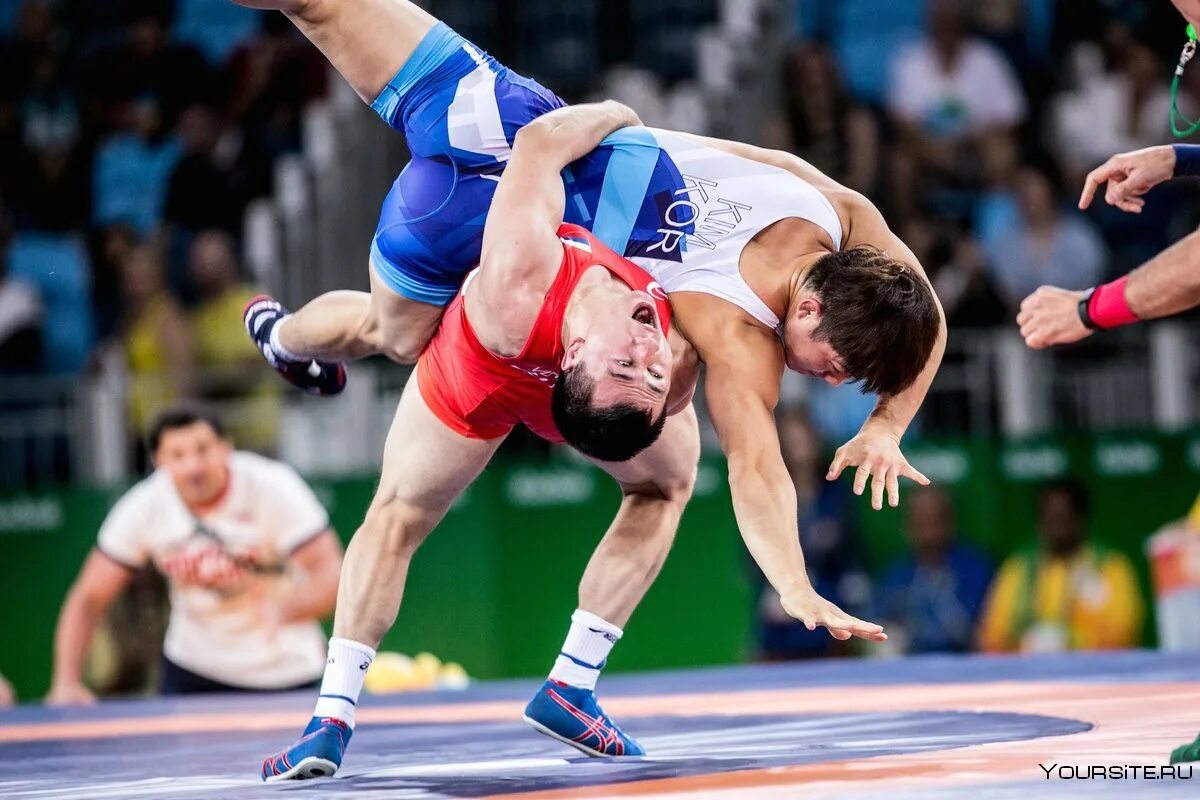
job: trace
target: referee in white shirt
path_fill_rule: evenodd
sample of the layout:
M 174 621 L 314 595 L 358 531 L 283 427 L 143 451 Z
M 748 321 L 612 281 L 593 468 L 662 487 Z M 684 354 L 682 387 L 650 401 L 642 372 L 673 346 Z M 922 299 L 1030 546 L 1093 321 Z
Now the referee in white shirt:
M 290 466 L 251 453 L 235 451 L 217 419 L 201 409 L 182 407 L 165 412 L 154 424 L 149 443 L 156 471 L 131 489 L 113 507 L 100 530 L 97 543 L 67 595 L 57 623 L 53 679 L 47 702 L 55 704 L 93 703 L 94 697 L 81 681 L 92 637 L 110 605 L 126 586 L 133 570 L 151 562 L 169 579 L 171 612 L 163 649 L 161 688 L 162 694 L 285 690 L 318 685 L 325 666 L 325 636 L 317 621 L 333 612 L 343 551 L 324 510 L 310 488 Z

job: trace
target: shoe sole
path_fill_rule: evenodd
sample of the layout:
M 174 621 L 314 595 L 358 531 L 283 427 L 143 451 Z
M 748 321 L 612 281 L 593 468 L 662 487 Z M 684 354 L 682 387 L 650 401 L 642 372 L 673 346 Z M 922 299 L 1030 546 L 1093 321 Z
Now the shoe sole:
M 332 777 L 336 772 L 339 766 L 328 760 L 314 756 L 310 756 L 303 759 L 291 769 L 278 775 L 264 778 L 264 782 L 279 782 L 287 780 L 302 780 L 326 777 Z
M 598 752 L 579 743 L 558 734 L 527 715 L 523 715 L 523 720 L 536 731 L 550 738 L 554 739 L 579 751 L 590 757 L 597 758 L 616 757 Z

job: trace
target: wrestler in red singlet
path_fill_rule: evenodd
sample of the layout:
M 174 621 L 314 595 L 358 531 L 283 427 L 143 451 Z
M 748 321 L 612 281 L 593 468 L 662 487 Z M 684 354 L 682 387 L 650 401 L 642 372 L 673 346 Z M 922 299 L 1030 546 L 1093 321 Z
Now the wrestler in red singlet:
M 556 278 L 548 290 L 533 327 L 519 356 L 508 358 L 497 356 L 479 342 L 466 315 L 462 290 L 447 309 L 438 330 L 418 361 L 417 376 L 422 397 L 437 417 L 451 429 L 467 438 L 492 439 L 506 436 L 518 422 L 546 440 L 558 443 L 564 441 L 554 424 L 551 412 L 551 396 L 565 352 L 562 339 L 564 314 L 578 281 L 589 267 L 600 265 L 633 289 L 648 292 L 655 300 L 660 324 L 665 335 L 669 331 L 671 314 L 665 293 L 648 274 L 608 248 L 584 228 L 565 223 L 557 230 L 563 245 L 563 259 Z

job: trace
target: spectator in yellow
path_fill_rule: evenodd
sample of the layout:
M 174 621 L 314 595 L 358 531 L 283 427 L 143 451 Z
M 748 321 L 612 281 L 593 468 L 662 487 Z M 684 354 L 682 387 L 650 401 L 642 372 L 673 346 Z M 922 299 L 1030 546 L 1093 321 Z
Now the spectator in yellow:
M 1039 497 L 1037 526 L 1040 543 L 1036 548 L 1008 557 L 989 591 L 979 635 L 981 649 L 991 651 L 1051 652 L 1127 648 L 1139 645 L 1144 609 L 1136 576 L 1126 556 L 1085 539 L 1089 500 L 1086 489 L 1076 481 L 1064 480 L 1045 485 Z
M 244 308 L 257 291 L 241 279 L 233 239 L 226 231 L 211 229 L 197 234 L 189 250 L 189 272 L 200 298 L 191 318 L 198 364 L 202 370 L 198 394 L 207 401 L 220 406 L 234 438 L 251 450 L 270 453 L 275 450 L 278 426 L 278 399 L 281 386 L 246 335 L 241 321 Z
M 184 314 L 165 284 L 164 269 L 159 251 L 151 245 L 140 245 L 131 249 L 120 264 L 123 309 L 120 324 L 120 342 L 130 374 L 129 408 L 131 429 L 136 439 L 142 439 L 151 420 L 165 408 L 190 394 L 193 380 L 193 350 L 191 336 Z

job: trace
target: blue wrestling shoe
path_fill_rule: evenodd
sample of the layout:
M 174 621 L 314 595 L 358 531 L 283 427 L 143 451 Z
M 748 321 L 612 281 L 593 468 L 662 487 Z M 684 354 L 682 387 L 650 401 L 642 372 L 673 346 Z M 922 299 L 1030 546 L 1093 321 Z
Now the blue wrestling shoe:
M 275 299 L 266 295 L 257 295 L 249 301 L 243 312 L 243 321 L 251 338 L 268 363 L 288 381 L 308 393 L 316 395 L 336 395 L 344 389 L 347 379 L 345 366 L 339 362 L 329 362 L 314 360 L 290 360 L 279 357 L 270 345 L 271 332 L 274 326 L 288 311 Z
M 537 731 L 577 749 L 590 756 L 642 756 L 646 752 L 636 741 L 626 735 L 599 706 L 593 691 L 568 685 L 555 680 L 547 680 L 525 709 L 524 720 Z
M 342 721 L 337 719 L 313 717 L 298 742 L 282 752 L 268 757 L 263 761 L 261 775 L 264 782 L 274 782 L 292 779 L 298 780 L 333 776 L 340 766 L 346 747 L 352 735 L 352 729 Z

